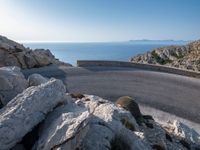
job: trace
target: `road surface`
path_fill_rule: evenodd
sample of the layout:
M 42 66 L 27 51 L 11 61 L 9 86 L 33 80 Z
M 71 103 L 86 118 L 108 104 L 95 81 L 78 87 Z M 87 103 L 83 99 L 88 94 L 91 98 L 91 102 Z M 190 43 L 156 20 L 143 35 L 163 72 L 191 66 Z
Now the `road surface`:
M 118 97 L 126 95 L 135 97 L 139 104 L 149 106 L 178 116 L 192 121 L 196 123 L 200 123 L 200 79 L 199 79 L 172 74 L 152 71 L 131 68 L 109 67 L 89 67 L 85 68 L 75 67 L 70 68 L 60 67 L 56 67 L 52 66 L 42 68 L 27 70 L 23 71 L 26 77 L 30 74 L 35 73 L 39 73 L 47 77 L 54 77 L 63 80 L 66 85 L 69 92 L 72 93 L 83 93 L 97 95 L 106 99 L 113 101 L 115 101 Z

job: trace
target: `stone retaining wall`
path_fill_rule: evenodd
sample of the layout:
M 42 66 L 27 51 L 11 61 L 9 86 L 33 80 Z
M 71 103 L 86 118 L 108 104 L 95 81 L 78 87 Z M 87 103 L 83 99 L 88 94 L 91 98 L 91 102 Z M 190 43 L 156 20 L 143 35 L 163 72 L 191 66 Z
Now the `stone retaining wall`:
M 77 62 L 77 66 L 80 67 L 91 67 L 98 66 L 119 67 L 131 67 L 141 69 L 156 71 L 171 73 L 180 75 L 187 76 L 191 77 L 200 78 L 200 72 L 198 72 L 186 70 L 170 67 L 163 66 L 159 65 L 145 64 L 133 63 L 129 62 L 117 61 L 111 61 L 93 60 L 78 60 Z

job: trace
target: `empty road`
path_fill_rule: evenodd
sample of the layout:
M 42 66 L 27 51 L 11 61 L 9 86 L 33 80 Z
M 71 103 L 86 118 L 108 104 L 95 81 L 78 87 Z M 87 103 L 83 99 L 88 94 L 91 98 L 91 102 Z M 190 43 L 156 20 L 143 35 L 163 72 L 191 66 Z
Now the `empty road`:
M 152 71 L 136 69 L 132 68 L 110 67 L 89 67 L 85 68 L 77 67 L 68 68 L 64 67 L 57 67 L 51 66 L 42 68 L 27 70 L 22 71 L 26 77 L 30 74 L 35 73 L 39 73 L 44 76 L 49 77 L 54 77 L 63 80 L 66 85 L 69 92 L 72 93 L 83 93 L 97 95 L 106 99 L 113 101 L 115 101 L 118 97 L 126 95 L 135 97 L 138 103 L 142 104 L 174 114 L 178 116 L 192 121 L 200 124 L 200 79 L 198 79 L 172 74 Z

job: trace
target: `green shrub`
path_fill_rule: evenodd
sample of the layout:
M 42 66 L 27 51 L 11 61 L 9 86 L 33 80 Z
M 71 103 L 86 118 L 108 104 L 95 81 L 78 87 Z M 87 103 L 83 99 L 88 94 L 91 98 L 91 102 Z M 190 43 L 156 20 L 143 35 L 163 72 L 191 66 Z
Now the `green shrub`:
M 142 120 L 142 118 L 143 120 L 142 115 L 140 111 L 139 107 L 134 98 L 127 96 L 123 96 L 119 98 L 118 98 L 116 102 L 116 106 L 117 105 L 129 111 L 136 120 L 139 125 L 141 125 Z
M 123 96 L 119 98 L 118 98 L 116 102 L 116 105 L 121 107 L 129 111 L 135 119 L 136 119 L 142 116 L 142 115 L 141 113 L 138 105 L 134 98 L 127 96 Z
M 128 129 L 132 131 L 135 131 L 135 128 L 133 124 L 129 122 L 128 118 L 122 118 L 121 121 L 122 124 Z
M 157 61 L 155 62 L 157 62 L 162 65 L 173 62 L 169 59 L 168 58 L 164 59 L 159 56 L 155 51 L 151 51 L 153 52 L 151 53 L 153 58 Z
M 183 55 L 178 55 L 175 53 L 171 55 L 175 57 L 178 59 L 180 59 L 184 57 Z

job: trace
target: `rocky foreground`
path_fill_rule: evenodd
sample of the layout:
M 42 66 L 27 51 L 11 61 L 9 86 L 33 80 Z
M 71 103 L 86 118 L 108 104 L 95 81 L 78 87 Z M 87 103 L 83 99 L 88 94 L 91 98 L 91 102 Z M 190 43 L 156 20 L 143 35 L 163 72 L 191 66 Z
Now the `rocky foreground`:
M 60 65 L 71 66 L 71 65 L 60 61 L 54 57 L 54 55 L 49 51 L 51 50 L 37 49 L 33 50 L 29 48 L 26 48 L 22 45 L 18 43 L 8 39 L 7 38 L 0 35 L 0 67 L 7 66 L 17 66 L 23 69 L 26 69 L 43 67 L 45 66 L 54 64 L 55 65 Z
M 188 150 L 186 149 L 196 150 L 200 150 L 200 135 L 195 131 L 177 120 L 167 122 L 163 124 L 154 121 L 153 117 L 146 114 L 141 113 L 135 99 L 127 96 L 122 97 L 117 100 L 115 104 L 109 101 L 93 95 L 72 94 L 66 93 L 66 88 L 62 81 L 53 78 L 49 79 L 45 78 L 38 74 L 32 74 L 26 80 L 18 67 L 2 67 L 0 70 L 0 100 L 1 104 L 0 115 L 0 150 L 30 150 L 28 149 L 37 150 L 111 150 L 149 150 L 153 149 L 160 150 Z
M 196 71 L 200 71 L 200 40 L 197 41 L 193 42 L 188 44 L 184 46 L 170 46 L 161 48 L 157 48 L 151 51 L 144 54 L 141 54 L 134 57 L 129 61 L 137 63 L 154 64 L 164 65 L 167 66 L 174 67 Z

